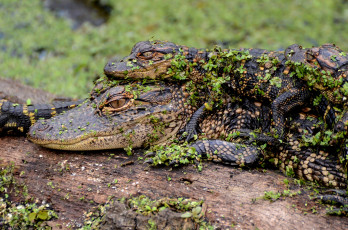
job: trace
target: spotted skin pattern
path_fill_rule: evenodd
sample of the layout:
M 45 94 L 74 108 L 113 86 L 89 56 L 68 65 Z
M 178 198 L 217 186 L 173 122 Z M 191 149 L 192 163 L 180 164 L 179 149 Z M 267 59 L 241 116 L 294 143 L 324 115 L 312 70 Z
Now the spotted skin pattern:
M 161 143 L 170 143 L 173 138 L 179 135 L 179 130 L 184 127 L 197 109 L 203 105 L 207 99 L 206 91 L 199 92 L 202 96 L 195 107 L 188 103 L 191 93 L 186 84 L 161 83 L 157 82 L 145 85 L 139 83 L 128 85 L 120 85 L 110 86 L 93 91 L 90 98 L 79 106 L 45 121 L 40 121 L 33 125 L 28 134 L 29 139 L 35 143 L 49 148 L 71 150 L 90 150 L 134 147 L 145 147 Z M 269 132 L 271 124 L 270 107 L 258 101 L 246 99 L 239 101 L 233 101 L 229 95 L 224 95 L 223 105 L 215 109 L 206 111 L 205 116 L 198 118 L 199 128 L 202 132 L 198 134 L 198 140 L 190 145 L 196 149 L 197 153 L 213 161 L 241 167 L 250 167 L 259 163 L 260 157 L 273 160 L 274 164 L 286 173 L 293 172 L 293 176 L 316 182 L 329 187 L 342 188 L 347 188 L 347 173 L 335 156 L 315 146 L 302 146 L 302 134 L 315 135 L 319 128 L 311 129 L 320 122 L 315 119 L 310 120 L 306 119 L 309 115 L 305 114 L 300 117 L 293 115 L 288 128 L 286 125 L 286 144 L 278 148 L 262 149 L 249 143 L 247 138 L 239 133 L 262 132 Z M 305 133 L 304 130 L 312 130 L 312 133 Z
M 261 155 L 266 159 L 272 159 L 271 161 L 285 173 L 301 178 L 311 181 L 315 181 L 325 186 L 347 188 L 347 169 L 340 163 L 339 156 L 334 152 L 329 152 L 321 150 L 320 146 L 306 146 L 303 140 L 304 134 L 308 140 L 324 128 L 324 124 L 313 114 L 300 112 L 299 114 L 293 114 L 286 128 L 285 144 L 276 148 L 267 148 L 263 150 L 248 144 L 244 144 L 246 140 L 241 140 L 240 135 L 233 135 L 234 137 L 228 141 L 216 140 L 222 136 L 229 136 L 229 134 L 235 134 L 241 131 L 250 132 L 257 130 L 257 132 L 268 132 L 271 119 L 269 115 L 269 108 L 257 102 L 253 103 L 248 100 L 235 104 L 231 104 L 227 106 L 227 110 L 223 112 L 212 113 L 200 122 L 200 128 L 204 134 L 199 139 L 205 137 L 210 139 L 194 143 L 192 146 L 196 148 L 199 154 L 206 156 L 208 154 L 215 161 L 233 165 L 246 166 L 257 164 Z M 333 149 L 330 146 L 328 150 Z
M 7 100 L 3 99 L 0 102 L 0 133 L 26 134 L 31 126 L 35 123 L 40 119 L 47 119 L 52 117 L 64 111 L 71 109 L 75 107 L 82 102 L 82 100 L 78 101 L 64 102 L 54 102 L 50 104 L 25 105 L 13 103 Z
M 145 147 L 159 143 L 166 143 L 176 136 L 188 123 L 192 129 L 199 128 L 196 134 L 199 140 L 191 144 L 201 156 L 205 156 L 214 161 L 240 166 L 250 166 L 258 163 L 260 156 L 272 159 L 275 165 L 288 174 L 320 183 L 326 186 L 341 188 L 347 188 L 347 169 L 338 161 L 339 156 L 328 149 L 337 146 L 334 142 L 325 148 L 315 145 L 307 145 L 303 140 L 303 134 L 313 138 L 318 132 L 311 127 L 320 123 L 318 119 L 313 123 L 304 122 L 301 117 L 296 117 L 297 110 L 313 100 L 315 88 L 308 87 L 306 80 L 290 76 L 292 69 L 285 63 L 299 59 L 307 66 L 315 62 L 306 63 L 308 56 L 304 58 L 295 51 L 294 56 L 286 56 L 290 52 L 273 52 L 256 49 L 247 50 L 251 56 L 233 64 L 233 69 L 240 71 L 226 72 L 221 70 L 224 66 L 214 69 L 217 73 L 229 74 L 230 79 L 224 85 L 227 93 L 221 95 L 221 105 L 209 109 L 206 104 L 210 99 L 211 88 L 196 87 L 197 92 L 189 91 L 190 83 L 205 85 L 204 77 L 211 72 L 202 65 L 209 62 L 214 55 L 219 55 L 219 51 L 209 52 L 165 42 L 139 42 L 133 49 L 131 55 L 116 63 L 111 62 L 107 64 L 104 70 L 109 78 L 117 79 L 127 77 L 130 82 L 134 79 L 142 79 L 162 80 L 149 85 L 149 91 L 135 90 L 133 85 L 114 85 L 100 88 L 104 90 L 90 94 L 91 98 L 80 106 L 52 119 L 33 125 L 29 133 L 29 139 L 35 143 L 49 148 L 71 150 L 90 150 L 135 147 Z M 249 144 L 252 133 L 271 133 L 273 128 L 276 137 L 283 140 L 284 145 L 262 149 Z M 173 73 L 168 73 L 168 68 L 173 68 L 172 63 L 175 54 L 184 55 L 185 70 L 189 77 L 184 81 L 172 81 Z M 319 106 L 317 117 L 329 116 L 331 121 L 335 120 L 335 114 L 330 104 L 336 102 L 325 95 L 323 102 L 327 106 Z M 345 71 L 343 64 L 335 69 L 328 64 L 325 68 L 332 70 L 334 74 Z M 326 55 L 313 55 L 319 64 L 325 62 Z M 338 73 L 339 79 L 345 79 L 345 74 Z M 331 48 L 323 46 L 319 49 L 328 49 L 329 54 Z M 235 95 L 240 96 L 240 101 L 234 99 Z M 191 104 L 192 97 L 196 97 L 195 103 Z M 26 113 L 26 109 L 21 109 L 19 113 Z M 324 69 L 324 64 L 316 66 Z M 306 122 L 309 114 L 304 114 Z M 303 130 L 312 130 L 309 134 Z M 190 125 L 190 118 L 195 121 Z M 339 63 L 344 63 L 343 58 Z
M 270 105 L 272 112 L 273 125 L 275 137 L 280 139 L 284 138 L 285 116 L 295 108 L 305 105 L 307 101 L 312 99 L 311 89 L 325 91 L 322 102 L 327 106 L 318 106 L 329 125 L 335 121 L 335 114 L 330 103 L 337 103 L 333 96 L 334 91 L 342 96 L 342 89 L 330 88 L 325 85 L 315 84 L 312 88 L 308 86 L 306 77 L 302 78 L 292 68 L 291 63 L 299 63 L 315 68 L 317 72 L 323 71 L 330 72 L 334 81 L 341 81 L 342 87 L 347 80 L 348 58 L 337 46 L 328 44 L 308 49 L 304 49 L 297 45 L 293 45 L 284 51 L 275 52 L 259 49 L 242 49 L 238 51 L 248 53 L 247 57 L 242 58 L 242 53 L 240 58 L 232 62 L 217 62 L 215 58 L 227 53 L 229 50 L 219 51 L 208 51 L 182 46 L 169 42 L 158 41 L 152 42 L 146 41 L 135 44 L 130 55 L 117 62 L 108 62 L 104 69 L 105 74 L 111 78 L 123 78 L 168 80 L 176 73 L 171 70 L 176 68 L 179 64 L 171 65 L 180 61 L 186 61 L 187 68 L 184 72 L 189 79 L 199 84 L 204 84 L 205 75 L 216 72 L 220 76 L 226 76 L 230 77 L 229 87 L 235 95 L 259 100 Z M 207 62 L 208 64 L 214 59 L 213 63 L 220 67 L 213 68 L 204 66 Z M 196 133 L 193 127 L 191 133 Z M 227 66 L 231 72 L 226 71 Z M 182 55 L 181 60 L 178 56 Z M 190 126 L 194 127 L 191 122 Z
M 169 143 L 187 123 L 197 109 L 202 106 L 207 99 L 203 89 L 202 98 L 197 101 L 197 106 L 193 106 L 188 103 L 191 93 L 186 84 L 161 83 L 157 82 L 148 84 L 143 86 L 138 83 L 132 86 L 130 91 L 126 91 L 129 85 L 118 85 L 110 87 L 92 94 L 91 98 L 80 106 L 44 122 L 39 122 L 32 127 L 29 133 L 29 139 L 35 143 L 50 148 L 70 150 L 89 150 L 133 147 L 144 147 L 153 145 L 157 143 Z M 313 136 L 324 126 L 318 128 L 320 123 L 318 119 L 306 119 L 309 115 L 304 115 L 297 117 L 293 115 L 287 119 L 286 126 L 285 144 L 280 147 L 272 147 L 263 149 L 250 145 L 250 136 L 243 136 L 242 133 L 265 133 L 270 132 L 271 120 L 269 105 L 256 101 L 247 99 L 240 101 L 233 101 L 229 95 L 225 95 L 223 106 L 205 112 L 205 116 L 198 119 L 200 132 L 198 136 L 199 141 L 191 144 L 203 156 L 209 156 L 213 161 L 242 166 L 249 166 L 257 164 L 261 155 L 265 158 L 271 158 L 275 164 L 285 172 L 294 171 L 292 175 L 332 187 L 347 187 L 347 176 L 343 167 L 338 160 L 337 155 L 321 150 L 319 146 L 305 146 L 302 139 L 302 135 Z M 110 108 L 105 111 L 105 107 L 112 107 L 114 101 L 124 109 L 117 108 L 117 112 L 113 112 Z M 132 100 L 125 101 L 130 98 L 129 93 L 133 94 Z M 121 100 L 125 104 L 120 104 Z

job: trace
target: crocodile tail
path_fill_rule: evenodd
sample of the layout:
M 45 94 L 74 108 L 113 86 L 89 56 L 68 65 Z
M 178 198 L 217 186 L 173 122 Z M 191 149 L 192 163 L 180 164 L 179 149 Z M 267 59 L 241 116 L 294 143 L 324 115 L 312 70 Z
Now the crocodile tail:
M 56 102 L 49 104 L 26 105 L 13 103 L 9 101 L 5 100 L 0 100 L 0 133 L 4 133 L 23 134 L 27 133 L 31 125 L 33 125 L 37 120 L 42 119 L 47 119 L 52 117 L 62 112 L 70 109 L 83 102 L 83 100 L 78 101 L 60 102 Z
M 259 158 L 261 154 L 261 150 L 253 146 L 234 143 L 220 140 L 210 140 L 206 140 L 198 141 L 190 146 L 196 149 L 198 155 L 205 157 L 215 162 L 219 162 L 235 166 L 250 166 L 258 162 Z
M 280 166 L 281 170 L 289 176 L 297 176 L 304 179 L 311 181 L 315 181 L 323 185 L 331 187 L 340 188 L 346 188 L 348 184 L 347 183 L 347 175 L 343 167 L 339 162 L 337 156 L 333 156 L 328 153 L 321 151 L 314 151 L 308 148 L 308 149 L 295 150 L 291 149 L 285 149 L 278 154 L 277 158 L 277 162 Z

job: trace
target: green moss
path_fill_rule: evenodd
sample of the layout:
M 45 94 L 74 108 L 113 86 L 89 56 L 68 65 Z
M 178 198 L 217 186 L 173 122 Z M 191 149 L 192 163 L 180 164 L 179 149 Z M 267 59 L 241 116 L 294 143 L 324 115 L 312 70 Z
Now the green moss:
M 203 229 L 213 229 L 210 225 L 204 221 L 204 214 L 202 211 L 203 200 L 198 201 L 194 201 L 190 199 L 182 198 L 162 198 L 157 200 L 153 200 L 149 198 L 144 195 L 139 195 L 141 196 L 133 197 L 127 200 L 128 205 L 134 210 L 139 213 L 146 216 L 153 215 L 168 208 L 173 210 L 177 212 L 182 212 L 181 218 L 191 218 Z
M 106 0 L 102 2 L 112 5 L 113 9 L 108 23 L 100 27 L 96 27 L 86 24 L 77 30 L 72 30 L 68 20 L 56 17 L 43 7 L 42 1 L 38 0 L 27 1 L 19 0 L 2 0 L 0 4 L 0 48 L 2 53 L 0 59 L 0 76 L 19 79 L 25 83 L 58 94 L 76 97 L 85 97 L 92 87 L 92 80 L 98 75 L 102 75 L 104 66 L 107 60 L 115 55 L 124 56 L 130 52 L 132 46 L 138 41 L 151 39 L 168 40 L 181 44 L 197 47 L 210 47 L 217 43 L 226 44 L 231 47 L 237 48 L 241 47 L 264 48 L 275 50 L 297 43 L 307 47 L 330 42 L 335 43 L 344 50 L 348 50 L 347 34 L 348 30 L 346 26 L 347 15 L 342 0 L 293 2 L 285 1 L 257 0 L 245 1 L 241 0 L 212 2 L 204 0 L 200 1 L 192 1 L 176 0 L 169 2 L 157 0 L 140 2 L 134 0 L 124 1 Z
M 29 202 L 29 198 L 27 193 L 27 189 L 24 184 L 20 184 L 14 179 L 13 175 L 14 165 L 12 164 L 7 167 L 0 169 L 0 198 L 0 208 L 1 226 L 5 229 L 27 229 L 31 228 L 38 229 L 50 229 L 46 222 L 47 221 L 53 218 L 58 218 L 57 214 L 52 210 L 50 210 L 50 206 L 47 204 L 40 204 Z M 11 201 L 11 198 L 13 195 L 21 197 L 25 199 L 25 202 L 21 203 Z
M 202 156 L 197 154 L 196 150 L 192 147 L 190 147 L 185 143 L 180 145 L 176 144 L 172 144 L 169 146 L 159 146 L 159 145 L 151 147 L 146 153 L 148 156 L 155 155 L 152 157 L 145 160 L 150 161 L 153 166 L 162 165 L 167 165 L 178 166 L 182 165 L 193 164 L 197 161 L 201 163 L 197 166 L 200 172 L 202 168 L 201 161 Z

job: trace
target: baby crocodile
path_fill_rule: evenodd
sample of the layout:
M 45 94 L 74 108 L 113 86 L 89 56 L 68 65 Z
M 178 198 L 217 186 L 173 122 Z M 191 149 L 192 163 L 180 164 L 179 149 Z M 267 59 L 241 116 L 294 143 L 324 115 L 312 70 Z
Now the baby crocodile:
M 173 43 L 157 41 L 153 42 L 146 41 L 135 44 L 130 55 L 117 62 L 110 61 L 104 68 L 105 74 L 111 78 L 118 78 L 180 80 L 190 80 L 201 86 L 209 88 L 211 95 L 210 101 L 216 100 L 216 95 L 221 93 L 221 84 L 227 85 L 232 94 L 259 100 L 270 105 L 272 113 L 274 133 L 275 138 L 283 139 L 285 116 L 295 108 L 304 105 L 307 101 L 315 99 L 319 109 L 330 126 L 335 122 L 335 113 L 331 106 L 331 103 L 343 105 L 348 93 L 347 75 L 348 71 L 348 57 L 334 45 L 324 45 L 320 47 L 305 49 L 297 45 L 290 46 L 285 52 L 275 52 L 259 49 L 224 50 L 218 49 L 209 51 L 177 45 Z M 199 118 L 201 114 L 195 114 L 195 118 Z M 318 96 L 319 89 L 322 94 Z M 199 113 L 204 111 L 199 109 Z
M 188 90 L 189 83 L 173 83 L 153 82 L 146 84 L 134 83 L 125 85 L 117 84 L 111 87 L 96 86 L 90 99 L 79 106 L 48 120 L 38 122 L 32 126 L 29 132 L 29 139 L 35 143 L 49 148 L 69 150 L 89 150 L 123 148 L 127 150 L 137 147 L 146 147 L 161 143 L 167 143 L 176 136 L 185 125 L 196 109 L 202 105 L 209 97 L 204 90 L 195 93 L 202 96 L 196 100 L 196 108 L 188 103 L 193 92 Z M 287 144 L 278 149 L 272 149 L 272 154 L 263 151 L 259 148 L 245 143 L 242 138 L 238 137 L 238 131 L 245 130 L 259 132 L 265 132 L 269 130 L 271 120 L 269 114 L 270 108 L 260 103 L 247 100 L 234 102 L 231 97 L 226 94 L 223 98 L 222 104 L 213 111 L 207 111 L 204 117 L 200 119 L 199 126 L 201 132 L 198 136 L 199 141 L 191 144 L 201 156 L 209 156 L 214 161 L 233 165 L 250 166 L 257 163 L 261 154 L 274 159 L 276 165 L 288 172 L 292 171 L 294 175 L 332 187 L 347 187 L 347 176 L 337 156 L 325 151 L 319 150 L 318 146 L 303 145 L 302 134 L 313 136 L 321 129 L 319 120 L 297 118 L 291 123 L 295 128 L 290 129 L 295 132 L 286 134 Z M 312 130 L 312 125 L 318 125 L 317 130 Z M 299 125 L 295 127 L 296 120 Z M 315 123 L 307 123 L 307 120 Z

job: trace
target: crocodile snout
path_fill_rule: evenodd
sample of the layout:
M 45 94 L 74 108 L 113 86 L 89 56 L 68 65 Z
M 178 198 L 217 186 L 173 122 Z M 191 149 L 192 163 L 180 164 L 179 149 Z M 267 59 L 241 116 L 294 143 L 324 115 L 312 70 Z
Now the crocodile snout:
M 127 61 L 121 60 L 112 59 L 105 65 L 104 70 L 105 75 L 110 76 L 119 76 L 124 75 L 124 71 L 127 71 L 129 68 L 129 66 L 127 66 Z
M 32 126 L 30 128 L 28 134 L 28 138 L 31 139 L 47 139 L 48 135 L 46 134 L 51 131 L 52 131 L 53 127 L 50 125 L 44 120 L 40 121 L 39 121 Z
M 109 62 L 105 65 L 104 69 L 104 73 L 107 75 L 112 75 L 114 72 L 116 68 L 116 64 L 113 62 Z

